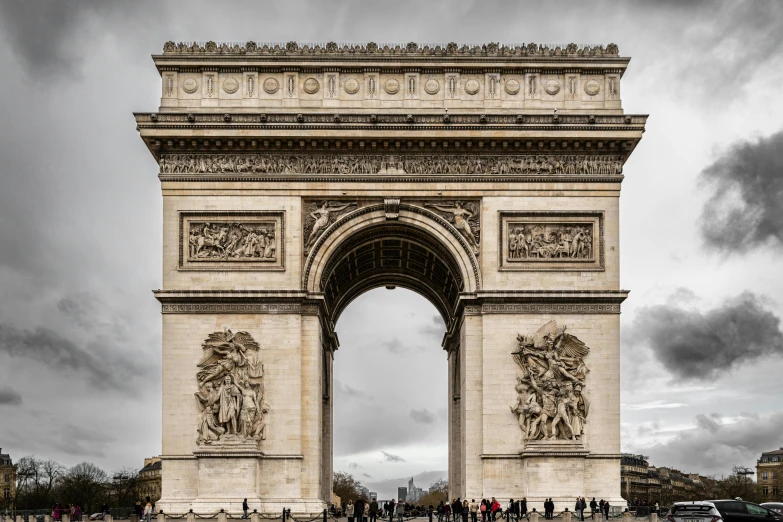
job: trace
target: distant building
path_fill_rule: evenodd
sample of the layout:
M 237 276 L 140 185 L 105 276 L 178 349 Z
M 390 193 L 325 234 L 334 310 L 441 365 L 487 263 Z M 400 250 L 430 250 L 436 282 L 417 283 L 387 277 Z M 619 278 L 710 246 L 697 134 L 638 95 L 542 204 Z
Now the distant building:
M 774 500 L 779 501 L 783 500 L 783 447 L 778 450 L 763 452 L 757 463 L 756 469 L 757 483 L 765 500 L 770 501 Z
M 376 501 L 378 497 L 377 492 L 370 492 L 369 495 L 369 499 L 371 500 L 375 499 Z
M 153 503 L 161 498 L 162 480 L 162 463 L 160 457 L 152 457 L 144 459 L 144 466 L 139 472 L 137 491 L 140 498 L 143 499 L 149 496 Z
M 408 483 L 407 493 L 406 497 L 408 502 L 413 503 L 418 501 L 422 498 L 427 494 L 423 489 L 415 486 L 413 477 L 411 478 Z
M 407 488 L 405 487 L 398 487 L 398 491 L 397 498 L 398 501 L 406 502 L 407 500 Z
M 369 497 L 370 493 L 368 488 L 363 486 L 359 487 L 360 494 L 360 498 L 369 499 Z
M 16 468 L 13 464 L 10 455 L 2 453 L 2 448 L 0 448 L 0 490 L 2 490 L 2 495 L 0 498 L 0 507 L 4 508 L 13 509 L 16 495 Z
M 637 503 L 643 506 L 653 505 L 657 502 L 662 505 L 676 501 L 697 499 L 709 494 L 714 490 L 716 483 L 714 479 L 697 474 L 687 474 L 673 468 L 661 467 L 657 468 L 649 465 L 646 455 L 623 454 L 621 458 L 621 495 L 631 504 Z

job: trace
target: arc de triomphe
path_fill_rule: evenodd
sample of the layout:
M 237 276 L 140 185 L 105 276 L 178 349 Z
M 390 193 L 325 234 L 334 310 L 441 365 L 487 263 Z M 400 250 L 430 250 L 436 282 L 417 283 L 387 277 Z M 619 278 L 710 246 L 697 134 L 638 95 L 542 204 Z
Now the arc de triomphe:
M 162 77 L 159 111 L 135 114 L 139 133 L 158 163 L 163 200 L 163 289 L 155 292 L 163 312 L 163 497 L 157 505 L 167 513 L 239 511 L 243 497 L 259 512 L 319 512 L 331 500 L 333 368 L 338 342 L 334 329 L 340 314 L 355 297 L 372 288 L 397 285 L 421 293 L 436 306 L 448 326 L 443 342 L 449 365 L 449 478 L 452 498 L 527 498 L 534 507 L 547 497 L 570 504 L 577 494 L 620 502 L 619 312 L 627 293 L 619 287 L 619 200 L 624 164 L 643 134 L 646 116 L 624 114 L 621 104 L 621 79 L 630 59 L 619 56 L 618 46 L 466 45 L 327 45 L 191 44 L 168 43 L 153 59 Z

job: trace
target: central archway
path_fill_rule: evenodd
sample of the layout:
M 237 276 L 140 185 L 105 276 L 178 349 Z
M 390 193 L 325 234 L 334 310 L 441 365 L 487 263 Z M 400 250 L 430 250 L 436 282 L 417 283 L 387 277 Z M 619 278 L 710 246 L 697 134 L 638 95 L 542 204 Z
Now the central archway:
M 310 296 L 322 298 L 321 321 L 325 336 L 332 339 L 331 349 L 325 349 L 332 357 L 324 357 L 323 380 L 328 390 L 333 388 L 333 354 L 338 344 L 334 330 L 340 315 L 353 300 L 367 291 L 384 286 L 405 288 L 420 294 L 434 305 L 446 325 L 446 334 L 441 344 L 447 353 L 449 408 L 449 480 L 451 488 L 460 489 L 460 468 L 455 465 L 455 453 L 462 436 L 461 421 L 458 414 L 461 385 L 459 355 L 459 316 L 464 308 L 460 299 L 474 296 L 481 284 L 478 260 L 466 238 L 443 217 L 421 206 L 395 203 L 390 210 L 388 200 L 385 204 L 362 207 L 341 217 L 328 227 L 315 243 L 306 260 L 303 273 L 303 286 Z M 333 393 L 329 393 L 323 400 L 322 458 L 323 484 L 330 484 L 333 465 Z

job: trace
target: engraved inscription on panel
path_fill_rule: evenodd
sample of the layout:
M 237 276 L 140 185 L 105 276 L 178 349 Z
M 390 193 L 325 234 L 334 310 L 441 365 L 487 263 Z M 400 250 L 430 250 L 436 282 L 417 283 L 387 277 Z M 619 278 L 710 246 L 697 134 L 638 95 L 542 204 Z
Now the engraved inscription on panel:
M 181 251 L 179 268 L 185 270 L 283 270 L 284 245 L 282 212 L 182 212 L 180 216 Z
M 522 372 L 516 383 L 517 401 L 510 411 L 518 417 L 522 443 L 543 439 L 581 441 L 589 411 L 590 403 L 583 393 L 589 370 L 583 361 L 591 349 L 576 337 L 566 332 L 566 326 L 559 327 L 557 321 L 553 319 L 541 327 L 533 335 L 517 335 L 518 349 L 512 355 Z
M 500 227 L 500 268 L 508 270 L 603 270 L 603 243 L 602 239 L 603 213 L 597 212 L 501 212 Z

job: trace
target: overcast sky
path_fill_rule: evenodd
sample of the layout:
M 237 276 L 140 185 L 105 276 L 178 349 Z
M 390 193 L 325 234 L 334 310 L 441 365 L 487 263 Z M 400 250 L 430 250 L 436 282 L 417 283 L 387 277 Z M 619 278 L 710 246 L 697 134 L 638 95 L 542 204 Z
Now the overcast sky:
M 633 58 L 623 81 L 623 105 L 627 112 L 651 114 L 645 137 L 626 166 L 621 203 L 622 287 L 633 291 L 623 308 L 622 449 L 650 455 L 653 464 L 675 466 L 687 471 L 720 475 L 736 464 L 752 465 L 761 451 L 783 447 L 783 408 L 781 404 L 783 285 L 783 105 L 780 94 L 783 81 L 783 2 L 652 1 L 494 2 L 486 0 L 429 1 L 141 2 L 4 1 L 0 2 L 0 104 L 0 446 L 15 458 L 32 453 L 71 465 L 87 459 L 109 470 L 142 464 L 143 458 L 160 452 L 160 314 L 150 290 L 161 287 L 161 199 L 156 165 L 137 134 L 131 112 L 157 108 L 161 82 L 150 58 L 167 40 L 266 41 L 486 42 L 619 43 L 621 54 Z M 383 496 L 414 474 L 423 488 L 446 473 L 446 362 L 438 342 L 444 326 L 427 300 L 404 290 L 374 290 L 348 308 L 337 326 L 342 345 L 336 360 L 335 469 L 349 471 Z

